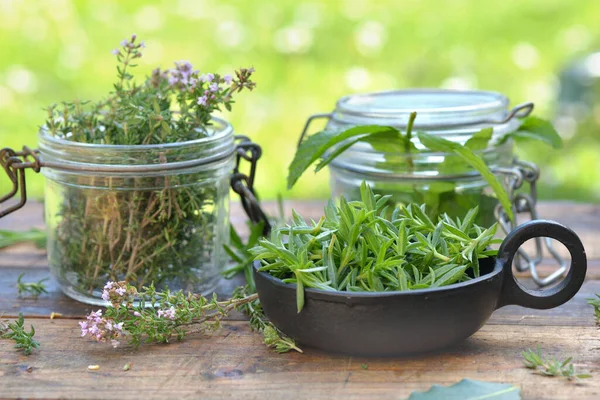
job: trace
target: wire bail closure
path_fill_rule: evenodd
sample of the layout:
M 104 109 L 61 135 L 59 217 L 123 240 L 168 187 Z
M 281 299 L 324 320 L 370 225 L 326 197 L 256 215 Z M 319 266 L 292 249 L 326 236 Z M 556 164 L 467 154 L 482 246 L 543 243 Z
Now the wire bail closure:
M 260 146 L 245 136 L 238 135 L 234 137 L 238 142 L 233 150 L 218 158 L 208 157 L 203 159 L 172 163 L 168 165 L 156 164 L 145 166 L 126 166 L 125 172 L 145 172 L 182 169 L 210 163 L 228 157 L 235 153 L 236 157 L 235 167 L 231 177 L 231 187 L 240 196 L 243 207 L 251 221 L 255 223 L 263 221 L 264 225 L 264 234 L 268 233 L 271 228 L 267 217 L 260 205 L 254 187 L 254 182 L 257 162 L 262 153 Z M 0 197 L 0 204 L 5 202 L 20 194 L 18 203 L 0 210 L 0 218 L 5 216 L 23 207 L 27 200 L 25 170 L 29 168 L 38 174 L 42 167 L 64 170 L 72 170 L 94 172 L 124 172 L 124 166 L 77 166 L 67 163 L 45 162 L 40 158 L 39 150 L 24 146 L 22 151 L 15 151 L 9 148 L 0 149 L 0 165 L 12 183 L 12 188 L 7 194 Z M 242 158 L 250 162 L 250 170 L 248 176 L 239 171 L 240 163 Z

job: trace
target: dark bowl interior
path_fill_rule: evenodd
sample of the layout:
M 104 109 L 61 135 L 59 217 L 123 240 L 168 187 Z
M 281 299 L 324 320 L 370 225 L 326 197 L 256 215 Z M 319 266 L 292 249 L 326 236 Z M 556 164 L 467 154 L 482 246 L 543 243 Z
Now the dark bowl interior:
M 503 279 L 502 265 L 493 258 L 480 260 L 481 276 L 472 280 L 444 287 L 400 292 L 330 292 L 313 289 L 305 289 L 305 304 L 301 312 L 296 311 L 296 285 L 285 283 L 267 273 L 257 271 L 259 264 L 255 261 L 254 272 L 257 291 L 266 315 L 280 330 L 297 341 L 301 346 L 318 348 L 328 351 L 364 356 L 395 356 L 439 349 L 460 341 L 472 335 L 483 325 L 497 307 Z

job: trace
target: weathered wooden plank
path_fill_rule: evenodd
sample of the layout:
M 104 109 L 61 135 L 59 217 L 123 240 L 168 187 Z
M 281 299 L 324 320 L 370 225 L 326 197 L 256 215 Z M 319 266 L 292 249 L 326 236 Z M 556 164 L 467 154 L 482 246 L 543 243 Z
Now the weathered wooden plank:
M 225 323 L 224 328 L 210 336 L 187 338 L 184 342 L 143 347 L 136 352 L 127 347 L 113 349 L 110 345 L 91 342 L 79 337 L 79 327 L 72 320 L 35 320 L 38 335 L 42 348 L 27 358 L 14 351 L 6 341 L 0 341 L 0 397 L 88 398 L 107 399 L 171 398 L 318 399 L 344 398 L 351 399 L 405 399 L 413 390 L 425 390 L 433 384 L 449 385 L 464 378 L 509 383 L 520 386 L 525 399 L 588 399 L 600 397 L 600 380 L 596 378 L 578 384 L 559 378 L 549 378 L 533 374 L 522 366 L 520 351 L 540 345 L 546 354 L 560 357 L 575 356 L 576 367 L 597 374 L 600 357 L 598 329 L 591 327 L 582 328 L 488 325 L 462 344 L 439 353 L 419 355 L 398 359 L 369 359 L 327 354 L 306 348 L 304 354 L 292 353 L 279 355 L 262 346 L 260 336 L 249 331 L 247 323 L 238 322 Z M 123 371 L 123 365 L 132 361 L 131 371 Z M 87 365 L 99 365 L 99 371 L 89 371 Z

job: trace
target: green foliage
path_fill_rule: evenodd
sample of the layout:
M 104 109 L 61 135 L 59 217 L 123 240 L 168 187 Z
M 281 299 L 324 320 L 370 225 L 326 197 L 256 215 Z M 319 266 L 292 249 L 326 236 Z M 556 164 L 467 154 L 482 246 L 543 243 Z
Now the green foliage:
M 39 248 L 43 248 L 46 246 L 47 234 L 45 230 L 35 229 L 37 228 L 33 228 L 26 231 L 18 231 L 0 230 L 0 249 L 11 246 L 16 244 L 28 242 L 33 242 L 35 246 Z
M 289 166 L 288 183 L 288 189 L 291 189 L 299 178 L 311 164 L 324 155 L 326 151 L 330 149 L 334 146 L 348 139 L 354 139 L 335 149 L 322 160 L 317 167 L 317 171 L 321 169 L 329 163 L 334 158 L 353 144 L 369 136 L 380 134 L 399 133 L 395 128 L 384 126 L 358 126 L 342 132 L 322 131 L 309 137 L 302 142 Z
M 504 137 L 511 137 L 518 140 L 521 139 L 531 139 L 541 141 L 551 146 L 556 149 L 562 148 L 563 146 L 562 139 L 554 127 L 549 121 L 534 116 L 530 116 L 525 118 L 517 131 Z
M 510 220 L 514 220 L 514 216 L 512 210 L 512 204 L 502 184 L 489 169 L 481 157 L 477 155 L 467 147 L 434 135 L 419 132 L 418 137 L 422 144 L 432 151 L 436 151 L 456 154 L 467 163 L 477 170 L 490 186 L 499 200 Z
M 253 258 L 250 249 L 256 246 L 262 236 L 264 225 L 263 221 L 257 224 L 249 222 L 250 234 L 248 240 L 244 243 L 236 231 L 232 224 L 230 224 L 230 245 L 225 244 L 224 247 L 227 253 L 235 265 L 228 267 L 223 273 L 225 278 L 230 279 L 240 273 L 244 273 L 247 285 L 255 292 L 255 288 L 252 268 Z
M 158 292 L 152 284 L 140 291 L 125 282 L 109 282 L 105 285 L 103 296 L 111 305 L 107 307 L 105 314 L 100 310 L 90 313 L 85 320 L 80 322 L 83 337 L 87 337 L 100 342 L 111 342 L 114 347 L 118 347 L 124 338 L 136 348 L 144 343 L 168 343 L 173 340 L 183 340 L 187 335 L 210 332 L 220 328 L 222 320 L 233 310 L 244 312 L 249 316 L 252 329 L 263 333 L 265 344 L 280 353 L 294 350 L 301 352 L 292 339 L 288 338 L 269 322 L 264 315 L 257 296 L 248 286 L 236 288 L 230 299 L 219 301 L 214 293 L 211 298 L 181 291 L 172 292 L 167 289 Z
M 13 340 L 16 342 L 13 348 L 23 351 L 24 355 L 30 355 L 34 349 L 39 349 L 40 343 L 33 338 L 35 334 L 35 329 L 32 324 L 29 332 L 27 332 L 24 327 L 24 317 L 20 312 L 17 321 L 6 323 L 6 321 L 0 321 L 0 337 Z
M 578 379 L 591 378 L 591 374 L 577 374 L 572 363 L 572 358 L 570 357 L 562 361 L 557 360 L 554 358 L 544 358 L 538 345 L 537 351 L 528 350 L 521 353 L 524 359 L 525 367 L 534 370 L 538 373 L 545 376 L 554 376 L 552 377 L 560 376 L 568 378 L 569 380 Z
M 44 278 L 36 282 L 32 282 L 28 283 L 22 282 L 22 278 L 26 273 L 21 273 L 17 280 L 17 288 L 19 296 L 24 296 L 29 295 L 32 297 L 37 298 L 39 295 L 47 293 L 46 286 L 43 282 L 47 281 L 49 278 Z
M 596 320 L 597 324 L 600 325 L 600 295 L 596 293 L 596 298 L 591 298 L 587 299 L 588 304 L 589 304 L 593 307 Z
M 197 288 L 216 277 L 221 267 L 213 264 L 220 262 L 221 244 L 215 244 L 219 211 L 223 189 L 203 172 L 151 176 L 142 174 L 132 178 L 108 178 L 91 176 L 87 182 L 90 189 L 74 185 L 61 187 L 58 205 L 56 232 L 51 243 L 51 262 L 63 280 L 67 280 L 81 293 L 97 293 L 105 282 L 124 280 L 136 285 L 138 289 L 153 282 L 158 287 L 170 286 Z M 162 71 L 158 68 L 141 84 L 136 83 L 131 72 L 145 45 L 134 36 L 122 42 L 120 49 L 115 49 L 117 61 L 117 81 L 108 97 L 100 101 L 64 103 L 62 108 L 50 107 L 48 120 L 42 129 L 45 133 L 62 139 L 83 143 L 130 146 L 181 142 L 207 137 L 215 133 L 210 124 L 213 113 L 232 108 L 234 95 L 244 90 L 252 90 L 256 85 L 251 79 L 253 68 L 236 70 L 235 76 L 222 76 L 216 73 L 201 74 L 187 61 L 176 62 L 173 69 Z M 140 154 L 150 164 L 187 159 L 186 149 Z M 95 178 L 106 183 L 107 190 L 96 184 Z
M 261 305 L 259 299 L 241 304 L 236 308 L 240 311 L 245 313 L 250 319 L 250 326 L 253 331 L 261 332 L 263 335 L 263 341 L 267 346 L 272 348 L 279 353 L 284 353 L 293 350 L 302 353 L 302 350 L 296 344 L 294 340 L 288 337 L 278 329 L 266 318 Z M 232 299 L 238 299 L 248 298 L 248 293 L 253 293 L 255 290 L 247 286 L 238 288 L 233 292 Z
M 517 400 L 521 399 L 519 388 L 513 385 L 491 382 L 485 382 L 468 379 L 464 379 L 453 385 L 445 387 L 444 386 L 434 385 L 426 392 L 413 392 L 408 400 L 427 400 L 450 399 L 473 400 L 483 399 L 506 400 Z
M 274 229 L 270 240 L 264 239 L 251 251 L 262 264 L 261 271 L 265 271 L 287 283 L 296 284 L 298 313 L 304 306 L 304 288 L 313 288 L 329 291 L 382 291 L 411 290 L 448 285 L 480 276 L 479 259 L 495 255 L 497 251 L 489 249 L 489 245 L 495 242 L 496 224 L 485 230 L 474 223 L 478 209 L 472 209 L 461 219 L 452 219 L 445 214 L 434 223 L 426 214 L 424 208 L 414 204 L 394 209 L 390 218 L 386 206 L 389 196 L 375 195 L 364 181 L 361 188 L 361 201 L 348 202 L 343 196 L 338 207 L 330 201 L 324 210 L 326 215 L 317 222 L 307 223 L 297 212 L 288 226 Z M 287 235 L 287 243 L 282 239 Z

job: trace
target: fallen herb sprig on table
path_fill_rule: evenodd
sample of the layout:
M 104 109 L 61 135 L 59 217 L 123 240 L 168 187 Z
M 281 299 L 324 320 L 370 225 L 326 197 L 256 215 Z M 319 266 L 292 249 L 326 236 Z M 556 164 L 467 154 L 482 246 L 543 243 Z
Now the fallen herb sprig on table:
M 263 333 L 265 344 L 279 352 L 285 352 L 291 350 L 301 351 L 292 340 L 286 337 L 266 320 L 259 303 L 257 294 L 250 292 L 248 288 L 239 288 L 230 299 L 218 302 L 216 295 L 209 299 L 200 295 L 180 292 L 171 292 L 167 289 L 158 292 L 152 285 L 139 291 L 133 286 L 123 282 L 108 282 L 103 289 L 103 299 L 111 303 L 104 314 L 101 310 L 89 313 L 85 321 L 80 322 L 82 337 L 88 337 L 100 342 L 110 342 L 114 347 L 118 347 L 124 338 L 136 348 L 143 343 L 167 343 L 175 339 L 180 340 L 190 334 L 207 333 L 220 328 L 222 319 L 235 309 L 245 312 L 249 315 L 252 328 Z
M 0 230 L 0 249 L 21 243 L 31 242 L 38 248 L 45 248 L 47 239 L 47 231 L 33 228 L 26 231 L 22 231 Z
M 563 361 L 556 360 L 555 358 L 544 358 L 539 347 L 538 346 L 537 351 L 529 350 L 522 352 L 524 360 L 525 367 L 534 370 L 538 373 L 545 376 L 562 376 L 568 378 L 569 380 L 590 378 L 593 376 L 589 374 L 577 374 L 574 367 L 571 356 Z
M 0 320 L 0 337 L 13 340 L 17 343 L 13 347 L 23 351 L 24 355 L 30 355 L 34 349 L 39 348 L 40 344 L 33 338 L 35 334 L 35 329 L 32 324 L 29 332 L 27 332 L 24 327 L 24 316 L 20 312 L 17 320 L 13 322 L 3 321 Z
M 596 298 L 591 298 L 587 299 L 588 304 L 589 304 L 593 307 L 597 325 L 600 325 L 600 295 L 596 293 Z
M 43 283 L 48 280 L 48 278 L 44 278 L 36 282 L 22 282 L 22 279 L 25 273 L 21 273 L 17 280 L 17 288 L 19 296 L 23 297 L 28 295 L 35 298 L 42 294 L 47 294 L 46 285 Z
M 297 285 L 297 308 L 300 313 L 304 304 L 304 288 L 313 288 L 329 291 L 401 291 L 443 286 L 471 279 L 480 275 L 479 260 L 496 255 L 497 250 L 490 249 L 490 245 L 498 242 L 494 238 L 497 224 L 485 229 L 473 224 L 477 214 L 476 208 L 469 211 L 462 220 L 442 215 L 436 223 L 426 215 L 424 207 L 413 204 L 392 210 L 391 218 L 387 218 L 387 196 L 375 195 L 364 181 L 361 187 L 361 201 L 347 201 L 343 196 L 338 207 L 331 200 L 325 209 L 325 215 L 317 222 L 308 223 L 294 211 L 291 225 L 273 229 L 270 240 L 263 239 L 251 251 L 262 264 L 260 271 L 265 271 L 287 283 Z

